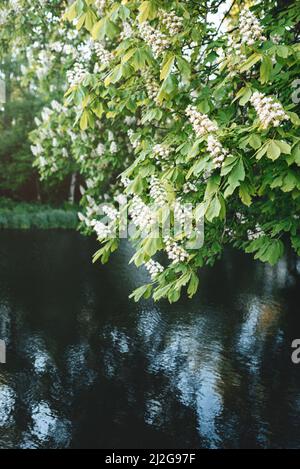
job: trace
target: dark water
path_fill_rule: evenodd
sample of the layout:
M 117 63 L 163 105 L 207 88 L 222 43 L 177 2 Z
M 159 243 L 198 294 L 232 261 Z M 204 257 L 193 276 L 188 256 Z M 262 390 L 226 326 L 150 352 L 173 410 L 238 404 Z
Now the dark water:
M 0 337 L 8 343 L 7 365 L 0 365 L 0 448 L 233 448 L 300 447 L 300 367 L 291 363 L 291 341 L 300 336 L 299 277 L 289 274 L 284 260 L 275 269 L 258 263 L 237 253 L 228 253 L 217 266 L 202 273 L 200 293 L 191 301 L 182 301 L 174 305 L 145 302 L 137 306 L 128 300 L 128 292 L 144 280 L 143 275 L 127 265 L 131 250 L 125 245 L 108 266 L 92 265 L 90 259 L 95 249 L 94 242 L 69 232 L 0 232 Z

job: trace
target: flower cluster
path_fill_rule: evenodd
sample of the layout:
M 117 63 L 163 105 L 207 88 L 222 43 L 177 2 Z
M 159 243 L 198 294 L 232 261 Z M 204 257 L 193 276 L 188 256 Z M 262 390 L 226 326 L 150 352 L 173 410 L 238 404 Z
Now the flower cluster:
M 139 30 L 141 38 L 145 40 L 148 43 L 152 50 L 154 57 L 157 58 L 160 56 L 169 45 L 169 41 L 166 35 L 152 27 L 148 22 L 144 22 L 139 25 Z
M 10 6 L 12 10 L 16 13 L 20 13 L 22 10 L 22 6 L 19 0 L 10 0 Z
M 145 266 L 150 275 L 152 280 L 156 280 L 155 279 L 158 274 L 163 272 L 164 270 L 163 266 L 158 262 L 154 261 L 151 258 L 149 261 L 145 263 Z
M 166 203 L 166 192 L 159 179 L 155 176 L 151 176 L 150 183 L 150 196 L 158 207 L 163 207 Z
M 104 14 L 105 9 L 107 6 L 108 1 L 106 0 L 95 0 L 95 6 L 97 10 L 98 15 L 101 16 Z
M 192 192 L 197 192 L 197 186 L 193 183 L 189 181 L 185 182 L 182 189 L 184 194 L 188 194 Z
M 102 210 L 104 214 L 108 216 L 108 218 L 109 218 L 114 221 L 118 219 L 119 214 L 118 210 L 114 207 L 108 205 L 104 205 L 103 207 L 102 205 Z
M 133 125 L 134 123 L 135 125 L 136 120 L 135 116 L 125 116 L 124 121 L 125 125 L 129 127 Z
M 148 97 L 156 102 L 157 102 L 157 98 L 159 91 L 159 86 L 156 80 L 151 73 L 147 72 L 144 72 L 143 76 L 147 93 Z
M 153 148 L 153 155 L 154 157 L 157 161 L 166 160 L 168 159 L 171 152 L 171 150 L 168 146 L 160 144 L 156 144 Z
M 193 217 L 191 204 L 187 205 L 183 205 L 178 199 L 174 203 L 173 207 L 174 213 L 174 234 L 181 234 L 183 230 L 187 235 L 190 235 L 192 230 L 192 219 Z
M 113 154 L 117 153 L 118 149 L 117 143 L 114 141 L 112 141 L 110 145 L 110 146 L 109 150 L 111 154 Z
M 127 22 L 123 22 L 122 27 L 123 25 L 123 29 L 120 35 L 120 40 L 124 40 L 128 39 L 132 37 L 134 33 L 131 25 Z
M 181 31 L 183 27 L 183 18 L 176 15 L 177 14 L 173 11 L 169 12 L 163 11 L 161 12 L 162 16 L 162 23 L 166 28 L 170 34 L 171 35 L 175 35 L 181 32 Z
M 252 12 L 248 8 L 244 8 L 240 13 L 239 22 L 239 28 L 241 35 L 241 41 L 246 44 L 252 46 L 257 40 L 263 41 L 267 39 L 263 35 L 263 31 L 258 20 Z
M 257 223 L 254 230 L 248 230 L 247 232 L 248 240 L 251 241 L 259 238 L 265 234 L 264 232 L 258 224 Z
M 114 57 L 112 53 L 106 49 L 105 48 L 101 42 L 95 42 L 94 47 L 95 52 L 99 60 L 103 66 L 108 67 L 110 63 L 113 59 Z
M 2 9 L 4 10 L 0 10 L 0 26 L 5 25 L 6 21 L 7 22 L 9 16 L 9 12 L 10 11 Z
M 148 231 L 155 222 L 155 216 L 151 210 L 142 200 L 139 196 L 134 196 L 130 208 L 130 215 L 135 226 L 143 230 L 147 230 Z
M 281 104 L 275 101 L 274 98 L 266 96 L 262 93 L 255 91 L 250 99 L 251 104 L 253 105 L 257 113 L 263 129 L 265 129 L 271 125 L 278 128 L 282 121 L 289 120 L 289 117 L 284 110 Z
M 129 136 L 130 143 L 134 149 L 138 147 L 140 142 L 140 137 L 135 135 L 134 136 L 134 131 L 131 129 L 130 128 L 127 132 L 128 138 Z
M 105 224 L 98 220 L 92 220 L 90 224 L 93 228 L 96 233 L 98 238 L 103 239 L 108 238 L 111 234 L 111 230 L 110 226 L 105 225 Z
M 228 39 L 227 54 L 230 55 L 236 56 L 240 63 L 246 60 L 247 57 L 244 51 L 244 47 L 243 43 L 240 42 L 236 40 L 236 39 L 233 35 L 229 35 Z
M 105 152 L 105 146 L 104 144 L 100 142 L 97 146 L 96 149 L 96 154 L 101 157 Z
M 70 86 L 78 86 L 88 75 L 88 70 L 80 63 L 76 62 L 74 65 L 73 69 L 67 71 L 67 78 L 69 82 Z
M 213 159 L 213 162 L 216 168 L 220 168 L 225 158 L 228 153 L 229 152 L 225 149 L 223 147 L 219 140 L 214 136 L 213 135 L 209 135 L 207 141 L 207 148 Z
M 189 256 L 185 249 L 176 242 L 171 240 L 169 237 L 165 237 L 167 238 L 164 238 L 165 246 L 165 250 L 169 259 L 171 260 L 173 264 L 180 263 L 178 262 L 183 262 L 188 259 Z
M 208 133 L 217 131 L 218 129 L 217 125 L 210 120 L 206 114 L 203 114 L 196 109 L 197 108 L 193 106 L 189 106 L 186 110 L 186 114 L 189 118 L 189 119 L 193 126 L 193 128 L 197 136 L 197 137 L 201 137 L 206 134 Z

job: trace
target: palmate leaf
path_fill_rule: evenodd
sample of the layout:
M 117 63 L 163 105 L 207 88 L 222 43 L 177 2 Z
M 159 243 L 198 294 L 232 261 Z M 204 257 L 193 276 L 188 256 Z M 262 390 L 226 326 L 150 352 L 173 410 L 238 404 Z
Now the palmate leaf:
M 263 236 L 251 242 L 245 250 L 248 253 L 255 253 L 254 258 L 270 264 L 275 265 L 283 255 L 284 251 L 284 247 L 283 242 L 279 239 L 273 239 L 266 236 Z

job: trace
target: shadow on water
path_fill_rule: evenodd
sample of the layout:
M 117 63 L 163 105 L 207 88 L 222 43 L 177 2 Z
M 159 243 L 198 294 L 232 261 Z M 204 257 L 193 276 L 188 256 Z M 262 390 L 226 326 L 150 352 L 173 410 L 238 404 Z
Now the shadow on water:
M 0 366 L 0 448 L 229 448 L 300 447 L 300 367 L 291 363 L 291 341 L 300 336 L 299 277 L 289 274 L 285 260 L 274 268 L 258 263 L 237 252 L 227 252 L 216 267 L 202 271 L 200 293 L 191 301 L 183 300 L 175 304 L 144 302 L 137 305 L 128 300 L 128 292 L 146 280 L 144 273 L 127 264 L 132 251 L 126 243 L 107 266 L 91 265 L 91 256 L 97 247 L 93 240 L 84 238 L 74 232 L 23 232 L 5 231 L 0 234 L 0 336 L 7 342 L 7 364 Z

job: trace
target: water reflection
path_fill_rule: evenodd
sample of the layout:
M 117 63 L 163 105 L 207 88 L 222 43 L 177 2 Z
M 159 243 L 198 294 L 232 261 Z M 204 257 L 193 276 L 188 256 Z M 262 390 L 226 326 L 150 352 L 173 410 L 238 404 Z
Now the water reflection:
M 217 266 L 202 273 L 202 288 L 197 297 L 189 302 L 184 300 L 175 305 L 144 303 L 136 306 L 127 300 L 128 291 L 144 280 L 144 273 L 135 274 L 134 268 L 126 266 L 131 250 L 126 244 L 108 267 L 92 266 L 90 256 L 95 248 L 93 241 L 84 239 L 75 233 L 60 232 L 10 233 L 5 232 L 0 234 L 0 334 L 8 342 L 8 363 L 0 368 L 0 447 L 41 448 L 93 447 L 106 448 L 204 447 L 208 448 L 253 447 L 300 447 L 300 369 L 290 363 L 290 342 L 300 334 L 300 321 L 298 311 L 299 279 L 284 260 L 275 268 L 252 262 L 248 257 L 229 252 Z

